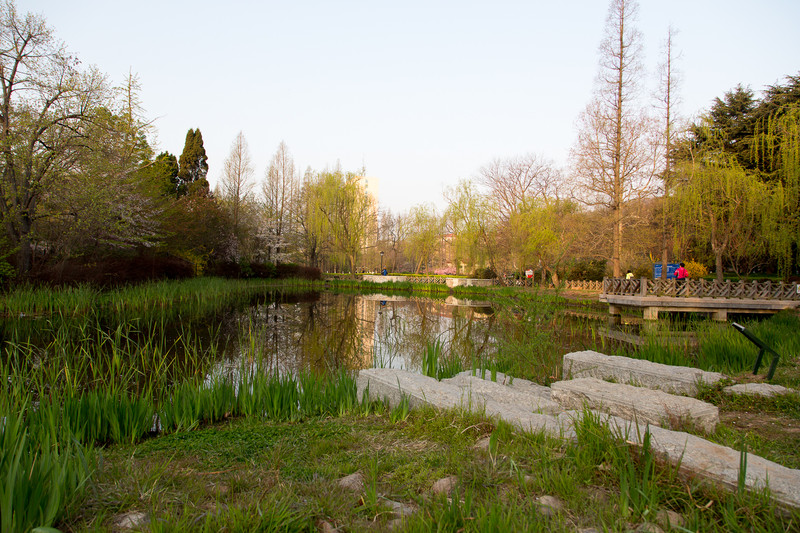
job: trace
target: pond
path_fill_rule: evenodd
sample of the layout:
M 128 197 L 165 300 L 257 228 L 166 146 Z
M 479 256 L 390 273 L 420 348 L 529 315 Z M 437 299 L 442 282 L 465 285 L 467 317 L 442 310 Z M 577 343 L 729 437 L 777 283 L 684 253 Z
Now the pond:
M 243 370 L 281 376 L 295 376 L 305 371 L 327 374 L 373 367 L 389 367 L 441 377 L 470 368 L 496 370 L 547 385 L 561 378 L 561 359 L 566 352 L 593 349 L 611 355 L 633 354 L 667 364 L 698 365 L 714 370 L 738 369 L 753 364 L 713 325 L 690 322 L 691 326 L 660 320 L 656 331 L 643 332 L 634 326 L 618 331 L 608 331 L 604 309 L 586 301 L 570 301 L 552 294 L 529 291 L 492 291 L 486 300 L 472 300 L 446 293 L 424 298 L 411 293 L 382 294 L 280 287 L 256 288 L 228 300 L 222 292 L 201 305 L 194 300 L 196 292 L 189 291 L 181 304 L 169 299 L 150 307 L 124 308 L 106 304 L 98 305 L 90 312 L 28 315 L 5 319 L 0 326 L 6 372 L 11 376 L 25 369 L 29 381 L 64 384 L 77 389 L 113 380 L 139 390 L 162 390 L 183 381 L 232 376 Z M 688 328 L 707 340 L 705 349 L 681 330 Z
M 282 374 L 295 374 L 304 369 L 333 372 L 343 368 L 351 370 L 374 367 L 394 368 L 422 372 L 424 354 L 435 352 L 439 358 L 447 360 L 456 358 L 463 363 L 493 359 L 496 353 L 498 321 L 495 309 L 490 302 L 458 299 L 451 296 L 441 299 L 379 294 L 341 294 L 316 292 L 290 296 L 279 296 L 230 313 L 222 318 L 220 324 L 225 340 L 221 349 L 223 356 L 217 362 L 214 373 L 230 373 L 241 366 L 243 359 L 259 359 L 267 370 Z

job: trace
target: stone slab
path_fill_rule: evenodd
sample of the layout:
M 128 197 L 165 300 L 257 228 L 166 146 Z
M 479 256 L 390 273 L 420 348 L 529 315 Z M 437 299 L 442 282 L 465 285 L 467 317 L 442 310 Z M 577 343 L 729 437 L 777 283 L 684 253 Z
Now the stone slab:
M 493 280 L 489 279 L 481 279 L 459 278 L 446 278 L 446 283 L 447 287 L 451 288 L 458 287 L 491 287 L 493 284 Z
M 613 432 L 628 442 L 638 446 L 643 446 L 645 432 L 649 429 L 651 436 L 650 446 L 654 452 L 674 465 L 678 466 L 683 474 L 697 477 L 721 486 L 731 491 L 737 490 L 739 473 L 740 452 L 736 450 L 687 433 L 654 426 L 646 426 L 615 416 L 594 413 L 607 423 Z M 752 454 L 748 454 L 745 485 L 748 490 L 761 490 L 768 486 L 772 498 L 781 505 L 787 507 L 800 508 L 800 470 L 789 468 Z M 560 416 L 571 416 L 575 424 L 585 415 L 585 411 L 574 411 Z
M 725 378 L 723 374 L 687 367 L 666 365 L 649 361 L 617 356 L 609 356 L 593 351 L 583 351 L 566 354 L 563 359 L 563 379 L 589 377 L 618 382 L 690 396 L 697 396 L 699 383 L 713 384 Z
M 489 371 L 483 371 L 476 369 L 462 372 L 453 377 L 443 381 L 457 384 L 462 383 L 470 383 L 468 378 L 472 377 L 490 382 L 494 382 L 509 389 L 543 400 L 551 400 L 551 391 L 550 387 L 543 386 L 530 381 L 505 375 L 506 374 L 497 371 L 494 375 Z
M 370 275 L 366 274 L 362 276 L 362 280 L 366 282 L 379 283 L 383 283 L 392 282 L 399 283 L 403 282 L 408 281 L 408 278 L 404 276 L 396 276 Z
M 358 393 L 361 398 L 368 385 L 370 398 L 374 400 L 387 399 L 390 405 L 394 406 L 401 402 L 403 397 L 407 397 L 411 407 L 426 405 L 444 409 L 459 408 L 477 412 L 482 412 L 488 416 L 500 418 L 524 431 L 543 431 L 555 437 L 570 437 L 570 427 L 565 435 L 560 421 L 553 415 L 534 411 L 535 402 L 540 402 L 551 411 L 559 407 L 552 402 L 532 396 L 526 396 L 512 389 L 504 390 L 495 387 L 504 387 L 496 383 L 488 382 L 469 376 L 464 376 L 462 386 L 401 370 L 391 369 L 367 369 L 359 372 L 357 379 Z
M 566 409 L 577 409 L 586 408 L 598 410 L 630 420 L 636 420 L 643 424 L 649 423 L 655 425 L 669 427 L 674 423 L 688 422 L 708 433 L 714 432 L 719 421 L 719 412 L 716 406 L 693 398 L 673 395 L 660 390 L 655 390 L 618 383 L 611 383 L 593 378 L 580 378 L 571 380 L 552 383 L 552 398 Z
M 744 383 L 726 387 L 722 390 L 728 394 L 748 395 L 752 396 L 771 397 L 777 395 L 796 393 L 796 390 L 784 387 L 779 385 L 775 385 L 764 383 Z

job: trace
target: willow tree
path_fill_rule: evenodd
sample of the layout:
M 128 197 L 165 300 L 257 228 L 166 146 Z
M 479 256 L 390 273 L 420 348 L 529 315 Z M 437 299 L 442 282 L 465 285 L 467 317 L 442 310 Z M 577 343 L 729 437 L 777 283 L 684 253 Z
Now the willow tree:
M 444 225 L 442 217 L 438 215 L 434 206 L 430 204 L 420 204 L 412 208 L 406 218 L 408 230 L 406 238 L 406 246 L 407 254 L 416 262 L 415 273 L 419 273 L 424 265 L 425 273 L 429 273 L 429 266 L 437 252 L 442 249 L 442 237 Z
M 685 164 L 678 171 L 679 185 L 675 192 L 675 200 L 678 207 L 678 217 L 683 233 L 692 235 L 697 239 L 710 245 L 715 261 L 716 280 L 723 281 L 724 260 L 759 254 L 763 249 L 764 241 L 761 231 L 762 207 L 767 188 L 754 174 L 744 169 L 732 155 L 718 150 L 698 154 L 693 162 Z
M 769 201 L 764 204 L 763 232 L 772 253 L 777 259 L 780 272 L 785 277 L 791 274 L 793 267 L 800 262 L 800 104 L 792 104 L 778 109 L 757 127 L 753 152 L 756 160 L 764 167 L 772 171 L 772 179 L 768 184 L 771 190 Z
M 542 278 L 544 281 L 545 273 L 549 274 L 554 286 L 558 287 L 560 282 L 558 273 L 565 257 L 575 241 L 575 231 L 574 218 L 577 212 L 577 205 L 569 201 L 551 199 L 551 201 L 534 200 L 521 205 L 510 218 L 509 224 L 513 229 L 513 254 L 516 258 L 519 269 L 535 268 L 542 271 Z
M 455 254 L 454 260 L 458 269 L 462 263 L 470 268 L 481 267 L 488 264 L 495 272 L 498 252 L 495 236 L 498 217 L 498 211 L 495 205 L 488 196 L 482 195 L 470 181 L 463 180 L 455 186 L 446 190 L 445 195 L 448 205 L 445 215 L 447 230 L 453 234 L 453 246 Z
M 326 244 L 328 252 L 337 263 L 344 263 L 352 274 L 356 272 L 358 262 L 364 248 L 373 242 L 377 221 L 377 213 L 374 199 L 366 190 L 360 177 L 353 173 L 346 173 L 337 169 L 307 176 L 302 196 L 304 204 L 302 211 L 305 218 L 304 227 L 306 243 L 314 242 L 314 254 L 316 254 L 320 243 Z

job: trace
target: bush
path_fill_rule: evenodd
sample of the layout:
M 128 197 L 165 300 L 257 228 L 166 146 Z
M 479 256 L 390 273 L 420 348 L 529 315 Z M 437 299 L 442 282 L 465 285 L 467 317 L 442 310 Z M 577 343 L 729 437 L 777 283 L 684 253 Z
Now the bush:
M 569 263 L 566 268 L 566 279 L 571 280 L 602 281 L 606 273 L 607 261 L 604 259 L 577 259 Z
M 497 278 L 496 272 L 490 266 L 485 268 L 479 268 L 475 270 L 471 277 L 478 279 L 493 279 Z
M 284 264 L 278 264 L 276 267 L 276 277 L 280 279 L 293 278 L 297 278 L 311 280 L 322 280 L 322 275 L 320 269 L 315 267 L 311 267 L 289 263 Z
M 276 265 L 268 262 L 263 263 L 242 261 L 238 262 L 230 261 L 218 261 L 208 266 L 205 271 L 207 275 L 221 277 L 237 279 L 242 279 L 259 278 L 264 279 L 275 278 L 277 275 Z
M 113 287 L 142 282 L 167 279 L 172 280 L 194 277 L 195 266 L 185 259 L 164 253 L 141 252 L 108 256 L 52 260 L 36 266 L 29 274 L 29 281 L 52 286 L 84 284 L 88 284 L 99 287 Z
M 708 268 L 704 265 L 693 260 L 690 260 L 685 263 L 685 267 L 687 271 L 687 276 L 692 279 L 698 279 L 703 277 L 708 276 L 709 272 Z

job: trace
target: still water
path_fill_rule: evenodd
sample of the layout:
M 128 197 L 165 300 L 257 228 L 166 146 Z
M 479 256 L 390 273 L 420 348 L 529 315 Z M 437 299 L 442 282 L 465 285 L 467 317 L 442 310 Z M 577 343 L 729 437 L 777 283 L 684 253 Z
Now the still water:
M 475 361 L 493 357 L 497 347 L 496 330 L 497 324 L 495 311 L 489 302 L 462 300 L 452 297 L 436 299 L 377 294 L 352 294 L 308 293 L 262 302 L 226 315 L 219 326 L 225 341 L 220 345 L 222 356 L 217 361 L 215 371 L 223 373 L 234 371 L 244 362 L 258 358 L 269 370 L 284 374 L 292 374 L 303 369 L 327 371 L 381 367 L 420 371 L 423 353 L 436 346 L 444 358 L 458 357 L 467 367 Z

